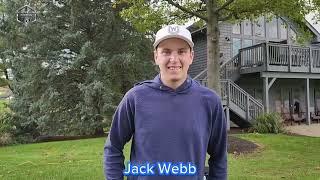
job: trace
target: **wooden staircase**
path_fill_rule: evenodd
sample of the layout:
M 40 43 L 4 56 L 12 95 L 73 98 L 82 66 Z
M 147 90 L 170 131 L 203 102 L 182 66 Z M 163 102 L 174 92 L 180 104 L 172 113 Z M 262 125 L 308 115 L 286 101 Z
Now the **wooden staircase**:
M 220 69 L 221 89 L 221 99 L 225 110 L 230 110 L 240 118 L 235 118 L 231 119 L 234 123 L 241 127 L 251 126 L 250 125 L 254 119 L 262 113 L 263 113 L 264 107 L 262 103 L 257 100 L 244 90 L 236 84 L 234 83 L 240 76 L 240 71 L 239 54 L 234 57 L 225 63 L 221 65 Z M 207 69 L 205 69 L 194 78 L 196 80 L 202 84 L 202 85 L 207 86 Z M 228 111 L 227 118 L 231 117 L 230 116 Z

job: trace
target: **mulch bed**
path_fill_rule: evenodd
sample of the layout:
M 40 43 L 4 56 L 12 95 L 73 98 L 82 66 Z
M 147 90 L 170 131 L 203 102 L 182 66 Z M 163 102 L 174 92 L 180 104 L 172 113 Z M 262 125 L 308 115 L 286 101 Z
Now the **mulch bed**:
M 89 135 L 85 136 L 41 136 L 36 139 L 36 142 L 48 142 L 59 141 L 74 140 L 85 139 L 94 138 L 103 137 L 107 137 L 107 135 L 102 135 L 96 136 Z
M 250 141 L 239 138 L 234 136 L 230 136 L 230 135 L 235 134 L 244 134 L 250 132 L 250 130 L 249 128 L 245 129 L 241 128 L 231 128 L 229 132 L 228 130 L 229 137 L 228 135 L 228 143 L 227 147 L 228 149 L 228 153 L 235 154 L 235 155 L 252 153 L 253 152 L 259 147 L 258 145 Z
M 228 137 L 228 141 L 227 148 L 228 153 L 234 154 L 235 155 L 246 154 L 254 152 L 259 146 L 252 142 L 232 136 L 229 135 Z M 227 132 L 230 134 L 245 133 L 245 132 L 237 128 L 238 129 L 231 129 L 231 131 Z M 206 166 L 204 172 L 205 170 L 205 175 L 208 176 L 209 172 L 209 167 Z
M 250 129 L 248 128 L 242 128 L 232 127 L 234 128 L 230 128 L 230 131 L 229 129 L 228 134 L 242 134 L 250 132 Z
M 232 136 L 228 136 L 228 140 L 227 149 L 228 153 L 231 153 L 237 155 L 242 154 L 246 154 L 254 152 L 259 146 L 256 144 L 252 142 Z
M 236 155 L 243 154 L 251 153 L 255 151 L 259 146 L 252 142 L 233 136 L 228 136 L 228 140 L 227 149 L 228 153 L 231 153 Z M 60 141 L 71 140 L 84 139 L 102 137 L 107 137 L 107 135 L 102 135 L 104 136 L 42 136 L 37 138 L 36 142 L 45 142 Z M 231 129 L 229 132 L 229 134 L 235 134 L 244 133 L 246 132 L 240 129 Z

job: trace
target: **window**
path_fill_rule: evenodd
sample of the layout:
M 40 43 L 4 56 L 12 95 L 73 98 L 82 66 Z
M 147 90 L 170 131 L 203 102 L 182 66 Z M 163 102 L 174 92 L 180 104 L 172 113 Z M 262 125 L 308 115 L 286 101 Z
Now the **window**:
M 278 33 L 277 24 L 277 20 L 278 19 L 274 18 L 272 20 L 267 23 L 267 27 L 268 37 L 271 38 L 278 38 Z
M 287 26 L 285 22 L 281 19 L 279 19 L 280 25 L 280 38 L 283 39 L 287 39 Z
M 244 33 L 243 31 L 244 35 L 248 35 L 251 36 L 252 34 L 252 25 L 251 21 L 247 20 L 246 19 L 243 23 L 244 29 Z
M 252 40 L 245 39 L 243 42 L 243 47 L 242 45 L 243 48 L 247 47 L 252 46 Z
M 290 28 L 289 33 L 289 37 L 291 42 L 294 43 L 296 42 L 296 34 L 294 30 Z
M 255 22 L 254 27 L 255 25 L 255 35 L 261 37 L 265 37 L 265 28 L 264 17 L 259 17 Z
M 239 49 L 241 48 L 241 39 L 237 38 L 233 38 L 232 41 L 233 42 L 232 46 L 233 56 L 234 56 L 239 53 Z
M 241 25 L 239 22 L 238 24 L 234 24 L 232 28 L 232 33 L 235 34 L 241 34 Z

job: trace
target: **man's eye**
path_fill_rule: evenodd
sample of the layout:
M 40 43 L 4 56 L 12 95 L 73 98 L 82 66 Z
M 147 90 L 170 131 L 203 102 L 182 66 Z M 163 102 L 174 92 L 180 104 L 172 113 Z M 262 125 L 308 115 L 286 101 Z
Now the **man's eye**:
M 177 53 L 182 54 L 186 52 L 187 51 L 183 50 L 181 50 Z
M 162 54 L 168 55 L 169 53 L 170 55 L 170 51 L 163 51 Z

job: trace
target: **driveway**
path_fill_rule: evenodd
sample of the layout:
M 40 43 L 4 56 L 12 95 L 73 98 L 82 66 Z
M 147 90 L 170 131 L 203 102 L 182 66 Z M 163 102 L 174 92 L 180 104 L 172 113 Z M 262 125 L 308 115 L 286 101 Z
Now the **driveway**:
M 302 135 L 316 137 L 320 137 L 320 124 L 313 124 L 309 125 L 301 125 L 287 126 L 286 129 L 287 130 L 292 133 Z

